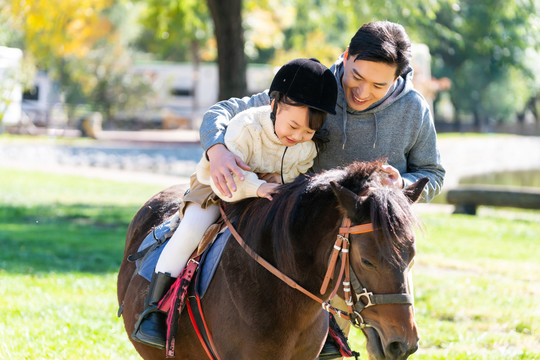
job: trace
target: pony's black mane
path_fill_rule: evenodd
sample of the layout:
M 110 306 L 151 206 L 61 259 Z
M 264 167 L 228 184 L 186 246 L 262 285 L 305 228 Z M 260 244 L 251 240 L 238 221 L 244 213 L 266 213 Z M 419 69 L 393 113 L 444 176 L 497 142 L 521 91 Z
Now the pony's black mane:
M 370 217 L 374 227 L 375 228 L 381 229 L 383 236 L 378 238 L 377 244 L 379 256 L 382 259 L 400 267 L 404 266 L 410 259 L 404 257 L 401 255 L 408 253 L 404 250 L 414 241 L 415 235 L 415 229 L 419 223 L 415 214 L 413 213 L 410 200 L 400 191 L 393 190 L 387 187 L 380 187 L 373 190 L 369 195 L 368 199 L 370 202 Z
M 226 211 L 231 220 L 236 223 L 239 232 L 249 238 L 251 233 L 260 238 L 259 243 L 250 244 L 257 250 L 272 245 L 273 256 L 278 266 L 295 271 L 292 229 L 309 223 L 309 217 L 315 218 L 320 214 L 339 213 L 337 199 L 329 183 L 334 182 L 350 190 L 356 194 L 366 195 L 370 205 L 370 212 L 357 214 L 351 218 L 353 224 L 372 222 L 374 227 L 382 229 L 383 236 L 379 238 L 377 246 L 381 257 L 394 263 L 401 263 L 406 260 L 399 256 L 409 240 L 414 239 L 414 227 L 416 219 L 410 208 L 410 202 L 400 191 L 380 185 L 380 162 L 356 162 L 348 166 L 326 171 L 315 175 L 298 177 L 295 181 L 279 186 L 279 192 L 273 195 L 273 201 L 261 198 L 251 198 L 226 205 Z M 337 230 L 341 216 L 337 216 L 335 225 L 327 231 Z

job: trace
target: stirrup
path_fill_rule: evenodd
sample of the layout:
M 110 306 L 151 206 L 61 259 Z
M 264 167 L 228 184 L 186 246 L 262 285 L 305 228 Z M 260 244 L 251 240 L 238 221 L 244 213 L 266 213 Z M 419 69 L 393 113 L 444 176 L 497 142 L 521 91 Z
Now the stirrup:
M 140 315 L 134 327 L 134 330 L 131 336 L 133 340 L 146 345 L 160 349 L 165 349 L 166 343 L 166 335 L 162 337 L 149 336 L 141 332 L 141 325 L 144 321 L 148 321 L 149 316 L 154 313 L 160 313 L 166 315 L 155 307 L 149 307 Z

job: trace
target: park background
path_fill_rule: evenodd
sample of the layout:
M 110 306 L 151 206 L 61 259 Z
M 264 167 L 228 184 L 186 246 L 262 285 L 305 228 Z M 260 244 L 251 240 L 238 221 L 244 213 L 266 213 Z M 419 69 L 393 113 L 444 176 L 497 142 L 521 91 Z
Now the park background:
M 417 87 L 432 104 L 443 162 L 448 171 L 443 193 L 433 203 L 416 206 L 425 226 L 419 233 L 415 275 L 416 315 L 421 334 L 420 349 L 412 359 L 540 359 L 540 211 L 480 206 L 477 216 L 456 215 L 446 201 L 446 192 L 468 182 L 540 188 L 540 129 L 538 111 L 540 104 L 540 1 L 411 0 L 405 4 L 383 1 L 294 0 L 266 1 L 205 1 L 0 0 L 0 44 L 4 57 L 0 57 L 0 239 L 0 358 L 49 359 L 99 359 L 138 358 L 116 313 L 116 275 L 122 256 L 125 231 L 134 213 L 151 196 L 168 185 L 185 183 L 201 153 L 197 130 L 203 110 L 218 99 L 246 95 L 266 88 L 277 66 L 293 58 L 314 56 L 330 67 L 362 23 L 383 18 L 403 24 L 414 43 Z M 357 351 L 363 348 L 363 335 L 354 332 L 351 339 Z

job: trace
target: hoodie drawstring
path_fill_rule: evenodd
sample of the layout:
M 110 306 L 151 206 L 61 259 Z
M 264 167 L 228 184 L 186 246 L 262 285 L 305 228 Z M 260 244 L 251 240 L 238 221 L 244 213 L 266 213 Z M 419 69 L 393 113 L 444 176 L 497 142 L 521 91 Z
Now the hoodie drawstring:
M 347 112 L 347 104 L 345 99 L 344 102 L 344 109 L 342 117 L 343 128 L 342 133 L 342 149 L 344 149 L 347 141 L 347 123 L 348 119 Z M 378 138 L 378 125 L 377 118 L 375 113 L 373 113 L 374 121 L 374 134 L 373 147 L 375 150 L 377 142 Z
M 374 137 L 373 148 L 375 149 L 377 141 L 378 135 L 378 127 L 376 115 L 377 114 L 373 113 L 374 119 L 374 128 L 375 126 Z

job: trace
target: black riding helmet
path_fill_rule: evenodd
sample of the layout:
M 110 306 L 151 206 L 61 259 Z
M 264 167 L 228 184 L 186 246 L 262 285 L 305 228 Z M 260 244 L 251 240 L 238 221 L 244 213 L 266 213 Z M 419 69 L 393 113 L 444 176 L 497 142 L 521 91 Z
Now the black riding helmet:
M 335 109 L 337 98 L 337 85 L 335 77 L 330 70 L 313 57 L 309 59 L 297 59 L 290 61 L 281 67 L 275 76 L 269 90 L 270 95 L 274 91 L 278 91 L 294 101 L 307 106 L 313 108 L 332 114 L 336 114 Z

